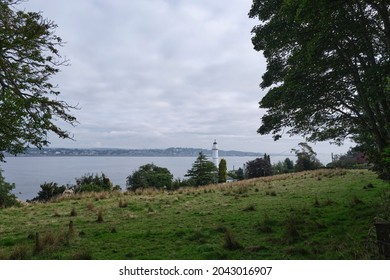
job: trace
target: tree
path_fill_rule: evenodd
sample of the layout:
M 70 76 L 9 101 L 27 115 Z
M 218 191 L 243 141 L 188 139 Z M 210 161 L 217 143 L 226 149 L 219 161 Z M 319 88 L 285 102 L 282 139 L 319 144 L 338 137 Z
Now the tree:
M 287 157 L 284 161 L 284 166 L 287 172 L 293 172 L 294 170 L 294 162 L 288 158 Z
M 18 204 L 17 200 L 15 195 L 10 192 L 15 188 L 15 184 L 11 184 L 5 181 L 5 179 L 2 174 L 2 170 L 0 168 L 0 208 L 3 208 L 12 206 Z
M 191 169 L 187 171 L 186 177 L 190 177 L 192 179 L 196 186 L 200 186 L 214 183 L 216 180 L 217 168 L 214 164 L 213 162 L 209 161 L 205 155 L 201 152 L 200 151 L 199 155 L 196 160 L 193 164 Z
M 140 168 L 127 177 L 127 185 L 129 190 L 135 190 L 138 188 L 145 188 L 152 187 L 160 189 L 163 188 L 171 189 L 173 181 L 173 176 L 167 168 L 160 167 L 153 164 L 148 164 L 138 167 Z
M 57 26 L 51 21 L 43 18 L 40 13 L 20 11 L 15 9 L 20 0 L 0 0 L 0 161 L 4 161 L 4 152 L 15 154 L 23 152 L 30 145 L 40 148 L 49 144 L 47 137 L 50 131 L 62 138 L 71 138 L 69 133 L 58 126 L 55 121 L 63 121 L 72 125 L 76 125 L 76 118 L 69 113 L 74 107 L 58 99 L 59 91 L 51 82 L 52 76 L 58 72 L 60 67 L 68 62 L 59 55 L 58 47 L 63 45 L 61 38 L 55 35 L 54 31 Z
M 241 168 L 236 169 L 238 170 L 232 170 L 228 171 L 227 175 L 231 177 L 232 179 L 239 180 L 243 180 L 245 179 L 244 174 L 244 170 Z
M 225 159 L 221 159 L 220 164 L 219 162 L 218 175 L 218 181 L 219 183 L 223 183 L 226 182 L 227 178 L 227 163 Z
M 246 172 L 246 176 L 249 178 L 254 178 L 268 176 L 272 175 L 272 167 L 268 159 L 260 158 L 256 158 L 255 160 L 249 161 L 247 162 L 245 166 Z
M 284 161 L 280 161 L 275 164 L 272 165 L 273 174 L 279 174 L 293 172 L 294 170 L 294 165 L 293 161 L 292 161 L 288 158 L 287 157 Z
M 252 29 L 254 49 L 262 51 L 267 61 L 267 69 L 262 78 L 261 87 L 270 89 L 260 102 L 260 107 L 267 109 L 258 132 L 262 134 L 272 133 L 275 140 L 281 137 L 284 130 L 290 135 L 303 135 L 310 141 L 320 141 L 331 140 L 339 144 L 347 138 L 351 138 L 365 150 L 382 174 L 390 171 L 382 165 L 385 149 L 390 146 L 390 99 L 388 78 L 390 74 L 390 2 L 386 0 L 352 0 L 348 1 L 338 0 L 331 1 L 327 0 L 310 1 L 300 0 L 254 0 L 249 16 L 260 20 L 259 24 Z
M 316 154 L 310 146 L 306 143 L 299 143 L 300 148 L 302 149 L 293 149 L 297 157 L 297 161 L 295 165 L 295 171 L 299 171 L 314 170 L 319 168 L 323 166 L 322 165 L 318 159 L 316 158 Z
M 327 165 L 327 167 L 336 168 L 347 168 L 351 169 L 356 168 L 360 168 L 364 167 L 367 168 L 367 160 L 362 152 L 354 148 L 352 148 L 345 154 L 341 155 L 337 155 L 333 157 L 333 161 Z

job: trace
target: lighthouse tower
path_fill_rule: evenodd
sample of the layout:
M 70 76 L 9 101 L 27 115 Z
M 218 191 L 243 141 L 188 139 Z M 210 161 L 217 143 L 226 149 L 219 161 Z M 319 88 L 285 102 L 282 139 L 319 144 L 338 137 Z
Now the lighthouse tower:
M 219 165 L 218 158 L 218 148 L 216 140 L 215 140 L 212 147 L 212 160 L 215 166 L 218 168 L 218 163 Z

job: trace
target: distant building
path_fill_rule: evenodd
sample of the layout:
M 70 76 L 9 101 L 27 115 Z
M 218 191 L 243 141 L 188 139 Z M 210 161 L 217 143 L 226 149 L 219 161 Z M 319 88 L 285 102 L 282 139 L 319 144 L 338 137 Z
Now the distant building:
M 219 163 L 218 154 L 218 148 L 216 140 L 215 140 L 212 147 L 212 161 L 217 168 L 218 168 Z

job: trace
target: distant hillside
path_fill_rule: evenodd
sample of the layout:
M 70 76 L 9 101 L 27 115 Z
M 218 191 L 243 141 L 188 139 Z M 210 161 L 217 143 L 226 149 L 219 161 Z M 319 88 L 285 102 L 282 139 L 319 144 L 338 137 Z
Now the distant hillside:
M 201 151 L 207 156 L 211 156 L 211 150 L 196 148 L 182 148 L 172 147 L 165 149 L 125 149 L 103 148 L 80 149 L 62 148 L 47 148 L 43 149 L 31 148 L 26 151 L 26 153 L 17 156 L 115 156 L 148 157 L 188 157 L 197 156 Z M 261 153 L 246 152 L 238 151 L 229 151 L 219 150 L 219 157 L 236 156 L 262 156 Z

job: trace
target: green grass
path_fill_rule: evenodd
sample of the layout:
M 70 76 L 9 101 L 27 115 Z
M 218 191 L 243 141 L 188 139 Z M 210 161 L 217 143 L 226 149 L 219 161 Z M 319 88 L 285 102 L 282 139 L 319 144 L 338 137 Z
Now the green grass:
M 61 198 L 45 204 L 31 204 L 16 208 L 0 209 L 0 259 L 211 259 L 365 259 L 378 258 L 375 245 L 372 241 L 373 222 L 381 210 L 382 196 L 389 189 L 387 184 L 377 179 L 373 172 L 357 170 L 318 170 L 318 171 L 290 174 L 206 187 L 181 189 L 175 192 L 165 192 L 153 190 L 138 191 L 134 193 L 105 193 Z

